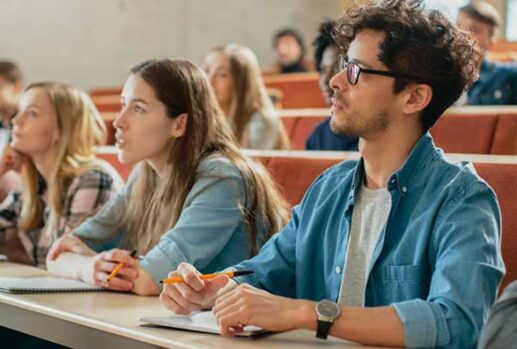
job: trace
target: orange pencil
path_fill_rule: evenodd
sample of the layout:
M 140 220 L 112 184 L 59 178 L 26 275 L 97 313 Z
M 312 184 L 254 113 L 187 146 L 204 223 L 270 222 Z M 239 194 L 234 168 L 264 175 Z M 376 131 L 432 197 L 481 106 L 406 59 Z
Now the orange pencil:
M 112 280 L 124 267 L 126 265 L 122 262 L 120 262 L 113 270 L 108 276 L 107 279 L 108 282 Z M 136 254 L 137 250 L 133 250 L 130 255 L 130 256 L 134 258 Z
M 254 272 L 250 270 L 240 270 L 238 271 L 232 271 L 220 273 L 207 274 L 201 275 L 200 276 L 201 279 L 205 280 L 214 278 L 220 275 L 225 275 L 231 278 L 238 276 L 247 275 L 251 274 Z M 165 284 L 169 284 L 181 282 L 184 282 L 184 279 L 181 277 L 173 277 L 171 278 L 162 279 L 159 283 Z

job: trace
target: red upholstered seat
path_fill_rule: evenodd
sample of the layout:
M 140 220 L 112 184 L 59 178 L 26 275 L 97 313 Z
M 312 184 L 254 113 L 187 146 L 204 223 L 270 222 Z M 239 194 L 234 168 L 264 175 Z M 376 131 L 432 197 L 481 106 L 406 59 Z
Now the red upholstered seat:
M 319 73 L 297 73 L 294 74 L 267 75 L 263 77 L 266 87 L 281 90 L 283 95 L 281 102 L 282 108 L 319 108 L 326 107 L 326 103 L 322 96 L 318 83 L 319 83 Z
M 436 145 L 441 148 L 446 152 L 455 153 L 488 154 L 489 155 L 496 126 L 497 115 L 493 114 L 446 114 L 441 117 L 430 131 L 434 139 Z
M 100 96 L 115 95 L 120 96 L 120 95 L 122 91 L 122 87 L 118 86 L 120 87 L 113 87 L 97 88 L 90 90 L 89 95 L 93 97 L 94 96 Z
M 491 154 L 510 155 L 517 155 L 517 114 L 502 114 L 498 116 L 498 118 L 495 133 L 490 152 Z
M 267 167 L 273 178 L 279 187 L 282 193 L 289 203 L 294 206 L 300 202 L 305 192 L 318 175 L 326 169 L 339 162 L 341 160 L 331 159 L 283 157 L 272 157 L 268 163 Z
M 281 117 L 281 120 L 286 131 L 288 137 L 291 143 L 291 149 L 294 149 L 292 145 L 293 135 L 294 130 L 296 126 L 296 124 L 299 118 L 295 117 Z
M 305 149 L 306 142 L 309 137 L 316 126 L 320 123 L 324 121 L 327 117 L 315 116 L 309 117 L 299 117 L 295 125 L 291 138 L 291 149 L 300 150 Z
M 480 154 L 487 154 L 510 155 L 517 154 L 517 114 L 508 113 L 499 115 L 495 113 L 485 113 L 476 114 L 446 114 L 442 116 L 431 130 L 435 143 L 446 152 L 451 153 Z M 298 150 L 305 149 L 305 142 L 317 124 L 325 120 L 327 116 L 314 116 L 306 114 L 307 109 L 301 109 L 300 113 L 304 116 L 293 116 L 293 110 L 289 111 L 291 115 L 281 117 L 286 128 L 291 142 L 291 149 Z
M 475 163 L 475 167 L 481 177 L 485 179 L 494 190 L 496 192 L 501 209 L 502 215 L 502 225 L 503 229 L 502 238 L 502 252 L 507 271 L 500 288 L 501 291 L 510 281 L 517 279 L 517 164 L 497 164 Z

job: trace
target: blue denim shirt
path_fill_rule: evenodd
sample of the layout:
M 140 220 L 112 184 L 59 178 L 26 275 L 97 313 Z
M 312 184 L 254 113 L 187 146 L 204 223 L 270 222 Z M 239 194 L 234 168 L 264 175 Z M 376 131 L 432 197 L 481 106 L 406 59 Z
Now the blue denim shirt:
M 241 209 L 245 204 L 244 185 L 240 171 L 225 158 L 220 156 L 211 156 L 201 162 L 197 169 L 195 183 L 188 194 L 179 218 L 174 227 L 164 233 L 159 242 L 146 253 L 140 263 L 144 270 L 156 281 L 165 278 L 169 272 L 175 270 L 181 262 L 191 263 L 203 273 L 208 273 L 220 270 L 251 257 L 249 234 L 246 228 Z M 129 249 L 134 248 L 126 245 L 128 230 L 125 216 L 131 188 L 139 174 L 138 168 L 133 171 L 125 188 L 112 200 L 108 202 L 99 213 L 82 224 L 73 231 L 92 248 L 98 252 L 116 247 Z M 264 227 L 258 224 L 257 242 L 260 247 L 265 242 Z
M 375 248 L 369 270 L 365 296 L 365 307 L 392 305 L 396 310 L 404 327 L 406 347 L 474 347 L 481 327 L 494 300 L 504 269 L 500 248 L 501 218 L 496 196 L 490 187 L 478 176 L 470 163 L 452 164 L 446 160 L 442 151 L 434 147 L 430 134 L 424 134 L 401 168 L 389 178 L 388 187 L 392 200 L 392 207 L 388 219 Z M 292 218 L 286 227 L 267 242 L 256 257 L 233 267 L 236 269 L 252 269 L 254 274 L 236 279 L 279 295 L 317 301 L 324 299 L 337 301 L 342 277 L 356 189 L 363 180 L 363 160 L 343 162 L 329 169 L 319 176 L 306 193 L 301 203 L 292 210 Z
M 468 105 L 513 105 L 517 104 L 517 64 L 513 63 L 494 63 L 484 60 L 481 66 L 479 80 L 476 81 L 468 92 Z

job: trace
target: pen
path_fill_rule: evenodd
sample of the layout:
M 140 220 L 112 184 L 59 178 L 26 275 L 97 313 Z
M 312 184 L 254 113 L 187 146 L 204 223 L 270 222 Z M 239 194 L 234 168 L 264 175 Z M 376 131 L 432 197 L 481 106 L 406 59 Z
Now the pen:
M 238 276 L 247 275 L 254 273 L 250 270 L 240 270 L 238 271 L 233 271 L 218 273 L 200 275 L 200 278 L 204 280 L 211 279 L 216 277 L 220 275 L 226 275 L 231 278 Z M 162 279 L 159 283 L 165 284 L 169 284 L 181 282 L 184 282 L 184 279 L 181 277 L 173 277 L 171 278 Z
M 117 265 L 109 275 L 108 274 L 107 280 L 108 282 L 112 280 L 120 271 L 122 269 L 123 269 L 125 264 L 122 262 L 121 262 L 117 264 Z M 130 255 L 133 259 L 135 256 L 137 251 L 135 250 L 133 250 Z

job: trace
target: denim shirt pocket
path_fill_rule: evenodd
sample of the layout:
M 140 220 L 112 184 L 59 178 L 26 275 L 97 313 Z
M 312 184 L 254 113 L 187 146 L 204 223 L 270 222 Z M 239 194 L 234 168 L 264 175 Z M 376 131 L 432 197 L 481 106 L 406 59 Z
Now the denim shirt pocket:
M 424 289 L 426 288 L 424 284 L 424 268 L 419 265 L 387 265 L 384 269 L 383 279 L 386 294 L 392 302 L 399 302 L 416 298 L 425 298 Z

